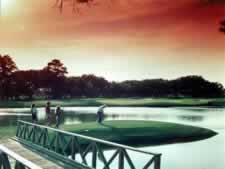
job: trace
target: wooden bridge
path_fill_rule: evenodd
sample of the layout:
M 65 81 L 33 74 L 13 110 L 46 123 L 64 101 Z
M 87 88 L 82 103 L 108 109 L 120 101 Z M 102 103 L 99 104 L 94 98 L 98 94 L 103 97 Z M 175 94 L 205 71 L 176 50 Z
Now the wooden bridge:
M 68 132 L 45 126 L 22 121 L 18 121 L 16 136 L 0 143 L 0 169 L 50 169 L 126 169 L 160 169 L 161 158 L 161 154 L 159 154 L 143 151 L 132 147 L 106 141 L 74 133 Z M 140 155 L 146 160 L 140 164 L 143 166 L 137 166 L 135 162 L 135 156 L 137 156 Z

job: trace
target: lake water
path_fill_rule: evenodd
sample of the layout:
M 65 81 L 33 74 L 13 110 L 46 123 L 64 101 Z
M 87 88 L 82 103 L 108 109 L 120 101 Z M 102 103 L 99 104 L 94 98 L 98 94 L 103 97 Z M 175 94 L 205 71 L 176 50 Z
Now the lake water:
M 162 153 L 162 169 L 225 169 L 225 159 L 224 161 L 225 153 L 225 108 L 148 108 L 140 107 L 136 108 L 122 107 L 114 107 L 112 108 L 106 108 L 105 111 L 106 116 L 104 120 L 152 120 L 178 123 L 182 124 L 186 124 L 208 128 L 218 132 L 218 135 L 208 139 L 200 141 L 185 143 L 147 147 L 139 148 L 152 152 L 157 152 Z M 65 115 L 63 121 L 66 124 L 71 124 L 94 121 L 96 120 L 96 115 L 97 107 L 71 107 L 69 108 L 64 108 Z M 6 126 L 11 126 L 15 125 L 17 119 L 30 120 L 31 117 L 28 113 L 30 109 L 0 109 L 0 126 L 2 130 Z M 132 157 L 135 158 L 136 166 L 142 166 L 142 165 L 146 159 L 144 157 L 131 154 Z M 38 117 L 41 121 L 45 118 L 44 109 L 38 109 Z

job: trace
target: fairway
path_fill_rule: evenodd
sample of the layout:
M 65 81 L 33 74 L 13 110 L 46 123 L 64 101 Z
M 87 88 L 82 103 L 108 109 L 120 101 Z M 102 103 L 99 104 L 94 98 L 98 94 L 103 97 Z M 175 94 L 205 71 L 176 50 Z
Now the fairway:
M 80 106 L 78 107 L 99 106 L 105 104 L 112 107 L 123 107 L 127 106 L 132 107 L 188 107 L 197 106 L 218 107 L 224 107 L 225 105 L 225 99 L 223 98 L 211 98 L 213 99 L 207 98 L 208 99 L 202 98 L 178 98 L 174 99 L 170 98 L 79 98 L 75 99 L 71 99 L 55 100 L 49 100 L 50 102 L 51 101 L 51 105 L 54 106 L 60 105 L 63 107 L 75 107 Z M 46 104 L 48 100 L 34 100 L 32 101 L 1 101 L 0 104 L 0 108 L 29 108 L 33 102 L 34 103 L 35 103 L 37 107 L 44 107 Z

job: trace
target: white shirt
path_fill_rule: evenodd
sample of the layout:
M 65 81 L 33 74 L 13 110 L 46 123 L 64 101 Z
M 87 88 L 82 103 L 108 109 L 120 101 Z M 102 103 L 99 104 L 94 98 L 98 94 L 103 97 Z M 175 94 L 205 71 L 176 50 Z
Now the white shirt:
M 103 105 L 98 108 L 98 112 L 103 112 L 104 108 L 106 108 L 107 105 Z
M 32 107 L 31 110 L 32 115 L 33 114 L 37 114 L 37 110 L 36 107 Z

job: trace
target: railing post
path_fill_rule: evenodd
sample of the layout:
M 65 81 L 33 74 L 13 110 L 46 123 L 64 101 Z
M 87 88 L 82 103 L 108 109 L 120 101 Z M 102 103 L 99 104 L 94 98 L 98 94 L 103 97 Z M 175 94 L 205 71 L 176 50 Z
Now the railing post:
M 0 168 L 7 169 L 11 169 L 11 168 L 8 157 L 5 153 L 0 150 Z
M 24 127 L 22 123 L 20 126 L 18 137 L 20 138 L 23 138 Z
M 22 137 L 24 137 L 22 138 L 26 140 L 27 127 L 27 124 L 24 124 L 24 132 Z
M 35 130 L 36 130 L 35 138 L 35 142 L 36 144 L 40 144 L 39 141 L 40 135 L 41 137 L 40 128 L 38 127 L 37 126 Z
M 58 153 L 59 151 L 59 141 L 60 137 L 59 139 L 60 135 L 57 131 L 55 134 L 56 134 L 55 147 L 55 152 Z
M 92 148 L 92 167 L 95 168 L 96 168 L 97 164 L 97 149 L 95 144 L 97 143 L 93 143 Z
M 33 126 L 33 132 L 32 139 L 32 143 L 35 143 L 35 139 L 36 135 L 35 137 L 36 133 L 36 126 Z
M 157 155 L 155 158 L 154 165 L 154 169 L 160 169 L 161 167 L 161 154 Z
M 17 138 L 19 136 L 20 128 L 20 122 L 18 120 L 17 123 L 16 134 Z
M 72 137 L 71 140 L 72 138 L 71 142 L 71 146 L 72 152 L 71 150 L 72 155 L 72 159 L 75 160 L 75 137 L 73 135 Z
M 22 164 L 20 162 L 16 161 L 15 168 L 16 169 L 26 169 L 26 167 Z
M 120 149 L 119 155 L 118 168 L 119 169 L 124 169 L 124 154 L 123 149 Z
M 43 136 L 43 147 L 46 147 L 46 144 L 48 136 L 48 131 L 49 130 L 45 129 L 44 129 L 43 133 L 44 131 Z

